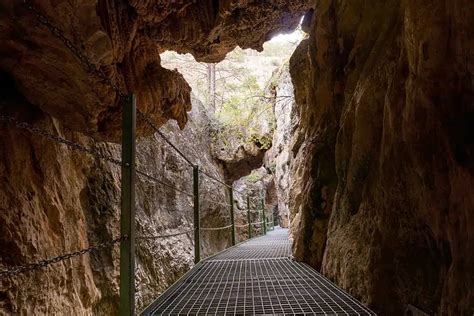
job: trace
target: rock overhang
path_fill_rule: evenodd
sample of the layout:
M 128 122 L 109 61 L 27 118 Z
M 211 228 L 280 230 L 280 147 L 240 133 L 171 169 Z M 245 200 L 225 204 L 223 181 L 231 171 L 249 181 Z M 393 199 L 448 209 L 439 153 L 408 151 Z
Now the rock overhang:
M 132 92 L 137 95 L 139 109 L 149 115 L 160 125 L 171 119 L 176 120 L 181 127 L 185 126 L 190 105 L 190 87 L 178 72 L 161 67 L 159 53 L 168 50 L 193 54 L 197 60 L 205 62 L 217 62 L 225 58 L 226 54 L 237 46 L 261 50 L 263 43 L 276 33 L 292 31 L 298 25 L 301 17 L 312 5 L 306 1 L 277 0 L 269 2 L 231 0 L 221 1 L 125 1 L 109 3 L 103 1 L 85 0 L 74 3 L 66 1 L 29 1 L 23 2 L 9 0 L 2 2 L 0 17 L 2 21 L 0 39 L 4 44 L 0 49 L 0 68 L 14 81 L 17 88 L 33 106 L 56 118 L 73 130 L 110 141 L 120 140 L 121 102 L 117 92 L 96 75 L 92 74 L 86 63 L 80 61 L 81 53 L 93 67 L 99 70 L 124 93 Z M 143 124 L 139 124 L 138 134 L 150 133 Z M 63 37 L 55 35 L 54 27 L 58 29 Z M 51 27 L 40 21 L 46 21 Z

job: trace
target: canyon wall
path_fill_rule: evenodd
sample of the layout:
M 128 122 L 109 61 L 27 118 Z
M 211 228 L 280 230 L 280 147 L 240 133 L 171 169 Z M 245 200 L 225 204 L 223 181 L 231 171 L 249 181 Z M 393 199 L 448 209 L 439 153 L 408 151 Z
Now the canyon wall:
M 273 177 L 268 168 L 268 154 L 272 145 L 272 138 L 274 131 L 274 116 L 272 111 L 266 111 L 260 115 L 255 116 L 247 126 L 229 125 L 221 124 L 213 119 L 210 128 L 210 143 L 211 153 L 216 162 L 222 167 L 225 181 L 234 188 L 234 204 L 237 240 L 242 241 L 248 238 L 248 227 L 242 227 L 248 224 L 247 213 L 247 196 L 250 196 L 251 222 L 261 222 L 262 200 L 265 205 L 269 217 L 273 208 L 276 204 L 276 191 L 270 189 L 274 187 Z M 260 234 L 263 230 L 262 225 L 253 225 L 254 234 Z
M 252 170 L 257 169 L 263 165 L 266 152 L 270 148 L 273 130 L 267 126 L 264 128 L 256 128 L 251 134 L 246 131 L 246 127 L 236 126 L 214 126 L 211 130 L 211 147 L 213 157 L 222 165 L 227 183 L 232 183 L 250 174 Z M 257 120 L 268 124 L 271 119 L 267 116 L 263 116 Z
M 241 178 L 233 183 L 235 204 L 234 209 L 235 213 L 236 231 L 237 242 L 243 241 L 249 238 L 249 229 L 248 227 L 249 221 L 248 219 L 250 215 L 251 231 L 252 237 L 253 237 L 263 234 L 263 213 L 270 217 L 271 207 L 273 204 L 269 203 L 266 195 L 267 189 L 272 180 L 272 176 L 267 171 L 264 167 L 253 170 L 251 174 Z M 249 197 L 249 205 L 247 205 L 247 197 Z
M 172 119 L 178 123 L 165 128 L 181 148 L 187 148 L 191 156 L 206 165 L 206 170 L 217 178 L 222 172 L 212 163 L 206 150 L 195 152 L 187 137 L 198 147 L 209 140 L 196 134 L 177 133 L 178 128 L 184 128 L 192 105 L 189 86 L 178 72 L 161 68 L 159 53 L 168 49 L 191 53 L 201 61 L 216 62 L 237 45 L 258 49 L 274 32 L 294 30 L 301 15 L 310 5 L 305 1 L 275 1 L 268 3 L 235 0 L 223 1 L 162 1 L 159 5 L 154 1 L 120 1 L 86 0 L 74 2 L 66 1 L 19 1 L 8 0 L 0 2 L 0 53 L 1 113 L 96 149 L 101 152 L 119 158 L 119 146 L 101 141 L 119 142 L 121 129 L 121 97 L 131 92 L 137 95 L 139 109 L 161 125 Z M 79 249 L 116 237 L 118 233 L 120 171 L 115 167 L 52 142 L 42 137 L 14 127 L 2 121 L 0 125 L 0 220 L 1 268 L 5 268 Z M 118 251 L 117 247 L 59 263 L 49 268 L 2 280 L 0 294 L 0 314 L 86 314 L 113 315 L 117 313 Z M 192 236 L 157 241 L 152 239 L 140 240 L 137 251 L 138 308 L 143 306 L 191 266 Z M 191 224 L 189 214 L 181 210 L 189 205 L 189 199 L 144 180 L 137 183 L 137 231 L 152 235 L 177 231 Z M 138 133 L 147 137 L 140 140 L 137 165 L 144 170 L 185 187 L 189 175 L 182 162 L 155 139 L 151 129 L 142 123 L 138 125 Z M 204 256 L 228 245 L 228 235 L 213 232 L 203 236 Z M 221 225 L 221 207 L 203 202 L 203 225 Z M 203 195 L 208 199 L 225 197 L 213 185 L 203 183 Z
M 280 226 L 288 228 L 290 221 L 289 199 L 290 189 L 290 165 L 292 157 L 291 151 L 292 143 L 291 145 L 293 130 L 297 127 L 298 118 L 294 109 L 294 90 L 289 71 L 289 63 L 287 62 L 280 67 L 273 75 L 271 81 L 269 89 L 271 95 L 273 106 L 273 111 L 275 118 L 275 130 L 273 135 L 272 146 L 266 156 L 266 164 L 272 173 L 274 182 L 277 213 Z
M 138 291 L 137 300 L 139 308 L 146 306 L 193 265 L 194 255 L 194 231 L 190 233 L 169 238 L 148 239 L 140 240 L 137 247 L 137 279 Z M 193 228 L 193 197 L 156 183 L 139 176 L 137 196 L 137 233 L 146 236 L 166 235 L 188 231 Z M 223 179 L 223 171 L 212 155 L 210 145 L 210 136 L 206 131 L 209 121 L 205 109 L 200 101 L 192 97 L 192 111 L 188 113 L 190 119 L 182 131 L 176 122 L 168 122 L 160 129 L 168 140 L 175 144 L 191 162 L 198 165 L 200 169 L 217 179 Z M 156 133 L 152 137 L 141 138 L 137 151 L 137 168 L 155 176 L 162 181 L 190 194 L 193 192 L 193 171 L 191 166 Z M 224 187 L 202 173 L 200 179 L 200 218 L 202 227 L 221 227 L 229 224 L 229 208 L 219 202 L 226 203 L 229 199 L 227 191 Z M 201 257 L 204 258 L 230 246 L 232 241 L 229 232 L 225 231 L 201 231 Z
M 290 209 L 292 213 L 292 231 L 295 237 L 294 252 L 296 259 L 308 262 L 382 315 L 401 315 L 408 303 L 430 314 L 453 315 L 471 315 L 474 311 L 474 169 L 473 161 L 474 111 L 474 3 L 468 0 L 442 1 L 339 1 L 321 0 L 306 17 L 304 26 L 311 36 L 301 43 L 291 60 L 290 66 L 300 120 L 292 141 L 292 176 L 290 198 Z
M 116 238 L 119 234 L 120 194 L 120 168 L 82 153 L 75 152 L 40 135 L 36 135 L 3 122 L 0 126 L 1 137 L 0 144 L 0 178 L 3 184 L 0 190 L 0 256 L 2 269 L 20 264 L 32 262 L 85 248 Z M 118 302 L 119 251 L 118 245 L 10 278 L 2 279 L 0 290 L 0 314 L 53 314 L 96 315 L 117 314 Z M 142 309 L 193 265 L 194 237 L 192 233 L 169 238 L 137 239 L 136 259 L 137 309 Z M 193 206 L 191 197 L 139 176 L 137 180 L 137 235 L 147 237 L 171 234 L 189 230 L 193 224 Z M 181 190 L 192 193 L 192 168 L 156 134 L 139 139 L 137 149 L 137 168 Z M 215 177 L 222 177 L 222 172 L 211 156 L 209 137 L 204 128 L 208 123 L 203 107 L 197 100 L 193 100 L 193 109 L 189 114 L 191 119 L 182 132 L 174 121 L 164 125 L 160 130 L 193 161 Z M 120 145 L 96 142 L 64 127 L 59 121 L 46 116 L 26 102 L 20 94 L 12 94 L 16 87 L 3 79 L 2 85 L 10 94 L 2 94 L 1 112 L 16 115 L 19 121 L 26 121 L 49 132 L 97 149 L 103 154 L 120 159 Z M 201 202 L 201 221 L 203 226 L 224 226 L 228 208 L 212 203 L 212 199 L 227 201 L 228 196 L 210 181 L 201 179 Z M 229 234 L 224 232 L 202 232 L 202 255 L 207 256 L 228 247 L 231 242 Z

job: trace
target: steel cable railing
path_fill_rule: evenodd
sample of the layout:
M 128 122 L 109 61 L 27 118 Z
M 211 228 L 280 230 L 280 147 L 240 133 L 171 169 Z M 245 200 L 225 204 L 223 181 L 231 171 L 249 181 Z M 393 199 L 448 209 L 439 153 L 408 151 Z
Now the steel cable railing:
M 205 231 L 214 231 L 227 229 L 232 227 L 234 225 L 232 224 L 229 225 L 220 227 L 200 227 L 200 230 Z
M 175 237 L 187 234 L 194 232 L 195 229 L 193 228 L 188 230 L 176 233 L 163 234 L 159 235 L 147 235 L 145 234 L 137 235 L 136 239 L 139 240 L 140 240 L 159 239 Z
M 122 99 L 126 97 L 128 93 L 123 93 L 119 86 L 119 84 L 113 81 L 105 72 L 102 68 L 94 64 L 86 54 L 80 49 L 69 39 L 64 35 L 64 32 L 57 27 L 33 4 L 31 0 L 22 0 L 28 10 L 32 12 L 40 23 L 46 27 L 52 34 L 62 41 L 65 46 L 75 55 L 82 64 L 86 66 L 86 70 L 91 74 L 99 78 L 102 83 L 106 84 L 112 88 Z
M 44 137 L 57 143 L 65 145 L 69 148 L 94 156 L 95 158 L 110 162 L 119 166 L 123 165 L 121 160 L 105 155 L 95 149 L 92 149 L 79 143 L 71 141 L 60 136 L 55 135 L 40 128 L 17 120 L 11 117 L 0 115 L 0 121 L 13 125 L 16 127 Z M 0 272 L 0 278 L 13 276 L 47 266 L 65 260 L 103 249 L 120 242 L 126 239 L 126 237 L 121 237 L 110 241 L 106 242 L 77 251 L 60 255 L 59 256 L 9 268 Z M 140 170 L 136 170 L 137 174 L 149 180 L 153 181 L 171 189 L 184 194 L 189 197 L 194 197 L 194 195 L 178 188 Z M 169 238 L 191 233 L 195 231 L 195 228 L 182 232 L 157 235 L 140 235 L 136 236 L 136 240 L 146 240 L 162 238 Z M 199 227 L 203 231 L 216 231 L 228 229 L 234 227 L 242 228 L 245 225 L 236 225 L 230 224 L 230 225 L 219 227 Z M 232 207 L 232 204 L 223 203 L 216 200 L 212 200 L 201 198 L 200 201 L 218 205 L 225 207 Z M 258 212 L 261 210 L 253 209 L 248 209 L 248 212 Z M 264 222 L 255 222 L 250 224 L 255 226 Z M 95 144 L 97 142 L 92 139 Z
M 176 146 L 165 136 L 153 122 L 151 118 L 150 118 L 144 113 L 139 110 L 137 110 L 137 115 L 150 127 L 168 144 L 178 153 L 178 155 L 182 157 L 189 165 L 194 166 L 194 165 L 188 157 Z
M 248 224 L 244 224 L 242 225 L 235 225 L 236 228 L 248 228 Z
M 225 203 L 213 200 L 208 199 L 200 198 L 200 202 L 206 202 L 212 205 L 217 205 L 227 208 L 231 206 L 230 204 Z
M 121 237 L 108 241 L 83 249 L 76 251 L 62 254 L 51 258 L 40 260 L 36 262 L 23 264 L 8 268 L 4 270 L 0 271 L 0 279 L 7 277 L 11 277 L 31 271 L 42 268 L 44 268 L 52 264 L 58 263 L 65 260 L 84 255 L 85 254 L 96 252 L 100 250 L 108 248 L 128 238 L 127 236 L 121 236 Z
M 136 170 L 136 174 L 137 174 L 146 178 L 147 179 L 160 184 L 171 189 L 175 191 L 186 195 L 190 197 L 193 197 L 194 195 L 188 192 L 178 188 L 159 179 L 142 171 L 138 170 Z
M 200 173 L 204 175 L 210 179 L 213 180 L 218 183 L 228 188 L 232 189 L 232 186 L 230 186 L 223 181 L 218 179 L 215 177 L 211 175 L 206 171 L 204 171 L 200 169 Z
M 72 150 L 88 154 L 97 159 L 109 162 L 118 166 L 122 166 L 122 161 L 102 153 L 96 149 L 93 149 L 77 142 L 72 141 L 58 135 L 55 135 L 43 129 L 24 122 L 20 122 L 11 116 L 0 115 L 0 121 L 18 128 L 29 132 L 34 135 L 38 135 L 43 137 L 58 144 L 66 146 Z M 0 279 L 8 277 L 11 277 L 51 265 L 66 260 L 102 250 L 128 239 L 126 235 L 121 236 L 121 237 L 79 250 L 62 254 L 51 258 L 41 260 L 36 262 L 28 263 L 6 268 L 0 272 Z M 94 143 L 98 142 L 91 138 Z
M 89 154 L 99 159 L 107 161 L 116 165 L 121 166 L 122 164 L 121 160 L 105 155 L 101 153 L 97 150 L 89 148 L 83 145 L 78 143 L 53 134 L 45 130 L 27 123 L 18 121 L 14 118 L 8 116 L 0 115 L 0 122 L 5 122 L 14 125 L 15 127 L 29 131 L 30 133 L 42 136 L 59 144 L 62 144 L 74 150 Z

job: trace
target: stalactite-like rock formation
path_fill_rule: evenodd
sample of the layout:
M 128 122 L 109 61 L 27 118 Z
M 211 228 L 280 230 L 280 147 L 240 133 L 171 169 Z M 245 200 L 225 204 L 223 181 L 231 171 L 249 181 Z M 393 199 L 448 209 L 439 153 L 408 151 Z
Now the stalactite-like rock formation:
M 303 12 L 309 5 L 304 1 L 273 1 L 269 3 L 253 3 L 239 0 L 211 1 L 110 1 L 84 0 L 72 3 L 68 1 L 24 1 L 5 0 L 0 5 L 0 42 L 0 66 L 15 82 L 19 90 L 29 102 L 39 107 L 43 112 L 61 119 L 63 123 L 75 130 L 116 140 L 118 135 L 120 118 L 119 112 L 120 102 L 117 93 L 100 78 L 89 73 L 87 68 L 64 42 L 52 34 L 51 29 L 38 21 L 46 20 L 60 31 L 84 56 L 124 93 L 133 92 L 138 96 L 140 109 L 148 113 L 161 124 L 170 119 L 177 120 L 182 128 L 187 121 L 186 112 L 190 110 L 190 88 L 179 73 L 161 68 L 159 53 L 165 50 L 175 50 L 182 53 L 191 52 L 199 60 L 215 62 L 224 58 L 227 53 L 238 45 L 245 48 L 262 49 L 262 44 L 275 32 L 292 30 L 296 27 Z
M 301 123 L 294 136 L 293 181 L 290 208 L 293 212 L 293 231 L 296 241 L 294 249 L 296 258 L 310 263 L 351 293 L 369 304 L 382 315 L 401 315 L 406 304 L 411 304 L 430 314 L 455 315 L 471 315 L 474 311 L 474 242 L 471 235 L 474 230 L 474 167 L 473 163 L 474 107 L 474 6 L 472 1 L 324 1 L 318 1 L 310 29 L 311 37 L 302 43 L 292 58 L 291 69 Z

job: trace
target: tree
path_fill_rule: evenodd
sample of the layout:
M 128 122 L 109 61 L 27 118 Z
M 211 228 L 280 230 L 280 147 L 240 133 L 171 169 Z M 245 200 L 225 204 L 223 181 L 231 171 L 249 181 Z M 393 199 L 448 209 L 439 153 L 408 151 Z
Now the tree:
M 213 114 L 216 112 L 216 64 L 214 63 L 210 63 L 208 64 L 207 65 L 207 74 L 208 96 L 208 111 Z

